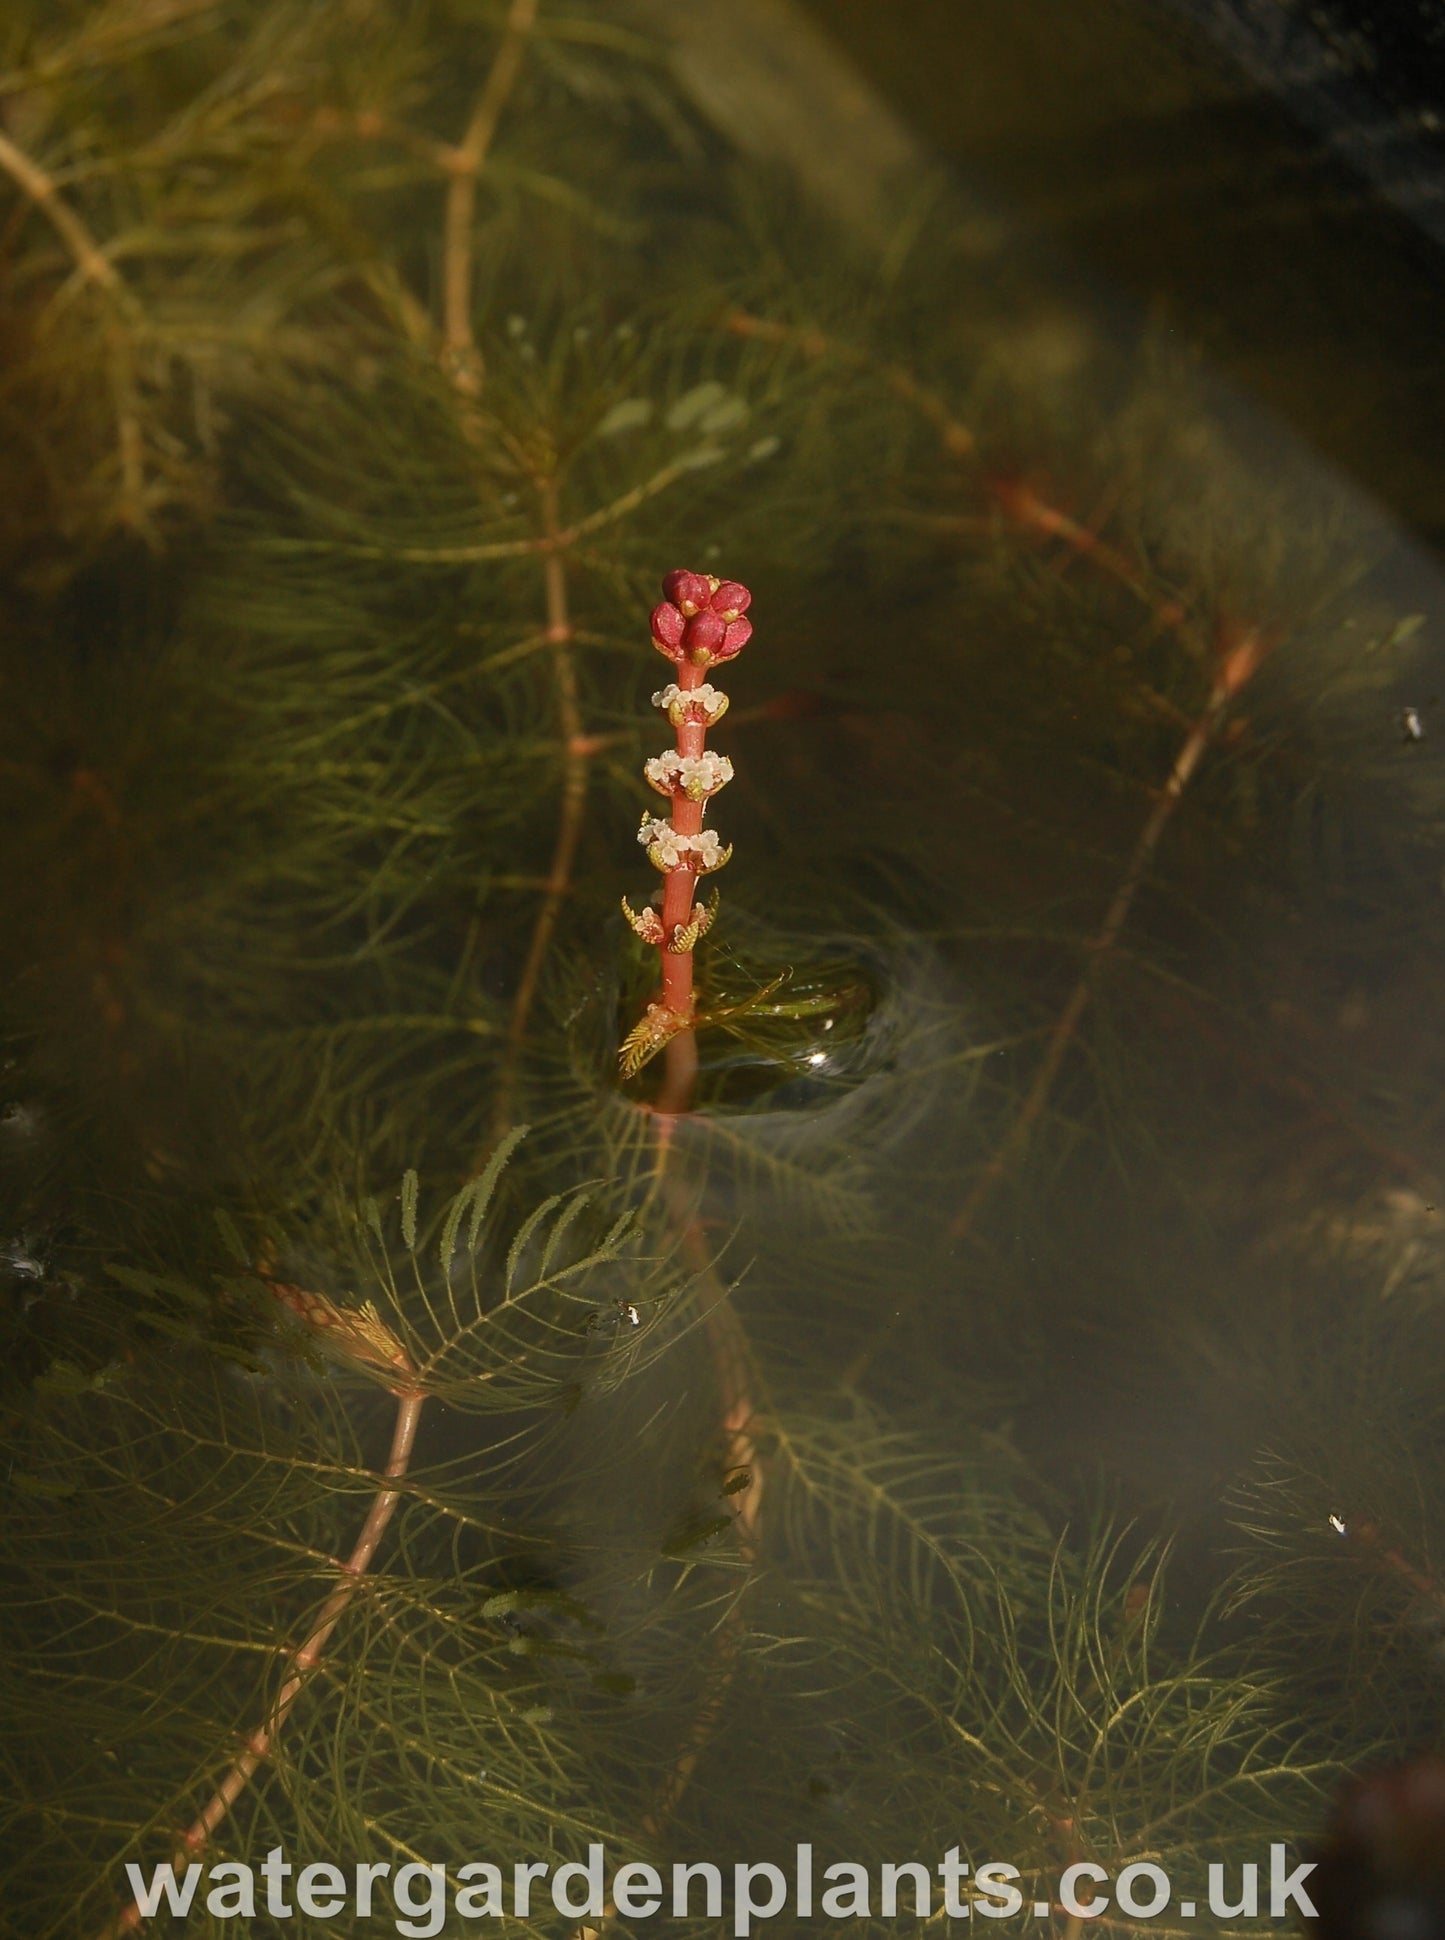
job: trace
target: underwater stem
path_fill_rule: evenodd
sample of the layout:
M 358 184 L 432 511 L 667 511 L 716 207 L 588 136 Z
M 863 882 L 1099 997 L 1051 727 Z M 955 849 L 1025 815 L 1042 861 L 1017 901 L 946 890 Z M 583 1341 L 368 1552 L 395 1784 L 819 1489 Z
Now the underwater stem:
M 1222 726 L 1232 702 L 1262 664 L 1272 645 L 1256 629 L 1246 629 L 1224 644 L 1208 703 L 1183 743 L 1134 848 L 1099 929 L 1085 946 L 1087 964 L 1051 1031 L 1044 1056 L 1025 1095 L 992 1154 L 978 1174 L 946 1233 L 951 1245 L 968 1236 L 998 1187 L 1020 1156 L 1049 1099 L 1068 1050 L 1092 998 L 1098 966 L 1116 944 L 1165 831 L 1197 767 Z M 916 1296 L 897 1305 L 888 1322 L 852 1360 L 841 1377 L 845 1388 L 855 1384 L 880 1347 L 916 1304 Z
M 83 278 L 112 291 L 121 289 L 121 280 L 113 265 L 96 244 L 85 225 L 60 195 L 52 178 L 0 131 L 0 165 L 50 221 L 67 246 Z
M 727 331 L 743 338 L 796 346 L 811 362 L 828 356 L 857 369 L 875 369 L 892 393 L 911 405 L 938 430 L 945 450 L 955 456 L 966 456 L 975 450 L 976 438 L 972 430 L 955 415 L 941 395 L 924 384 L 902 364 L 876 365 L 870 353 L 831 337 L 816 328 L 802 328 L 734 309 L 723 319 Z
M 110 364 L 122 486 L 122 518 L 154 551 L 160 549 L 145 508 L 145 445 L 138 405 L 133 343 L 121 319 L 113 317 L 110 328 L 112 347 Z
M 1206 708 L 1185 741 L 1134 848 L 1099 929 L 1086 946 L 1087 966 L 1054 1026 L 1045 1054 L 1031 1085 L 1004 1136 L 976 1180 L 948 1231 L 953 1242 L 965 1236 L 1024 1146 L 1049 1097 L 1072 1039 L 1091 999 L 1097 965 L 1115 946 L 1163 835 L 1195 770 L 1222 724 L 1231 702 L 1261 664 L 1267 648 L 1257 631 L 1245 631 L 1223 659 Z
M 1415 1596 L 1439 1609 L 1445 1605 L 1445 1594 L 1436 1579 L 1409 1561 L 1398 1547 L 1389 1546 L 1377 1524 L 1368 1520 L 1358 1523 L 1348 1522 L 1344 1531 L 1348 1540 L 1368 1555 L 1378 1567 L 1402 1581 Z
M 125 521 L 154 547 L 155 542 L 144 507 L 144 444 L 138 408 L 133 349 L 127 322 L 117 304 L 109 312 L 106 334 L 110 347 L 109 372 L 113 396 Z M 118 272 L 93 238 L 84 222 L 61 196 L 52 177 L 0 131 L 0 166 L 48 219 L 67 246 L 82 280 L 97 284 L 115 298 L 124 300 L 126 289 Z
M 982 483 L 992 501 L 1011 523 L 1047 538 L 1061 540 L 1073 553 L 1135 594 L 1161 628 L 1183 631 L 1189 627 L 1189 615 L 1181 600 L 1159 594 L 1147 571 L 1101 538 L 1093 527 L 1077 520 L 1017 478 L 1004 474 L 987 474 Z M 793 346 L 812 362 L 828 356 L 850 368 L 874 372 L 893 394 L 911 405 L 937 432 L 948 455 L 962 458 L 975 452 L 977 441 L 972 429 L 955 415 L 944 399 L 901 364 L 879 364 L 865 351 L 812 328 L 794 326 L 734 309 L 725 317 L 725 327 L 735 336 Z M 933 529 L 969 528 L 973 521 L 946 516 L 923 521 Z
M 674 1181 L 670 1194 L 674 1221 L 680 1233 L 682 1253 L 714 1295 L 705 1318 L 706 1336 L 718 1385 L 724 1458 L 729 1482 L 745 1474 L 743 1486 L 730 1495 L 739 1557 L 749 1571 L 757 1560 L 763 1485 L 754 1436 L 757 1414 L 753 1398 L 755 1376 L 746 1335 L 727 1288 L 719 1282 L 694 1208 L 685 1204 L 679 1182 Z M 719 1630 L 710 1663 L 707 1689 L 686 1738 L 641 1826 L 649 1839 L 658 1841 L 678 1807 L 718 1727 L 746 1634 L 746 1622 L 739 1600 L 733 1604 Z M 660 1137 L 660 1162 L 665 1170 L 671 1150 L 670 1138 Z
M 384 1487 L 377 1493 L 349 1557 L 340 1566 L 342 1579 L 328 1596 L 304 1642 L 287 1654 L 287 1674 L 263 1725 L 249 1735 L 242 1752 L 199 1815 L 183 1834 L 172 1865 L 178 1873 L 200 1852 L 205 1850 L 261 1764 L 270 1757 L 284 1723 L 368 1570 L 400 1498 L 400 1490 Z M 401 1478 L 408 1468 L 426 1397 L 418 1391 L 397 1394 L 397 1410 L 389 1456 L 383 1473 L 389 1482 Z M 136 1931 L 145 1917 L 135 1900 L 103 1931 L 102 1940 Z
M 547 638 L 551 648 L 560 734 L 565 752 L 560 817 L 544 893 L 513 1004 L 493 1124 L 494 1138 L 500 1138 L 510 1128 L 519 1064 L 538 984 L 563 903 L 571 888 L 572 872 L 583 825 L 592 743 L 584 732 L 572 645 L 573 637 L 563 555 L 555 543 L 542 556 Z M 557 479 L 553 473 L 539 482 L 544 532 L 554 542 L 560 530 Z
M 636 935 L 659 951 L 660 992 L 620 1049 L 619 1066 L 629 1076 L 665 1045 L 665 1071 L 653 1118 L 657 1178 L 681 1252 L 712 1296 L 704 1321 L 719 1392 L 722 1437 L 729 1482 L 740 1558 L 747 1567 L 755 1562 L 762 1482 L 756 1467 L 752 1366 L 744 1331 L 705 1244 L 696 1204 L 677 1170 L 677 1121 L 691 1110 L 698 1062 L 694 1021 L 693 947 L 712 922 L 717 900 L 705 907 L 694 901 L 697 877 L 722 867 L 732 853 L 704 823 L 707 801 L 733 777 L 731 761 L 705 749 L 707 731 L 727 710 L 728 698 L 704 678 L 712 668 L 735 657 L 751 637 L 750 591 L 739 583 L 679 568 L 663 579 L 664 599 L 651 614 L 652 644 L 676 667 L 676 679 L 652 697 L 675 730 L 675 747 L 645 762 L 644 777 L 671 807 L 667 820 L 644 814 L 638 837 L 663 879 L 660 903 L 635 913 L 624 896 L 621 907 Z M 741 1608 L 735 1602 L 722 1626 L 709 1668 L 708 1687 L 688 1734 L 642 1824 L 650 1840 L 661 1838 L 716 1730 L 746 1632 Z
M 539 0 L 513 0 L 500 44 L 460 145 L 445 157 L 451 175 L 446 204 L 443 269 L 443 320 L 445 349 L 452 379 L 458 390 L 470 398 L 478 395 L 481 388 L 481 366 L 472 327 L 472 274 L 476 187 L 505 105 L 517 81 L 525 49 L 536 20 Z
M 1146 572 L 1122 551 L 1102 540 L 1093 525 L 1081 523 L 1017 479 L 1000 475 L 987 478 L 987 490 L 1005 516 L 1020 527 L 1063 542 L 1078 557 L 1083 558 L 1132 592 L 1151 612 L 1159 627 L 1178 630 L 1186 625 L 1188 615 L 1182 603 L 1172 598 L 1159 598 Z

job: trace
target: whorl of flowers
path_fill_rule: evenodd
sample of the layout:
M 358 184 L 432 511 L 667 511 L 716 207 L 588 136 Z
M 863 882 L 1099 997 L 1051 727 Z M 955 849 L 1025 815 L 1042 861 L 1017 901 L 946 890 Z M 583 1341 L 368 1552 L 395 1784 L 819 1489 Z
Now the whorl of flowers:
M 685 756 L 670 750 L 645 762 L 644 776 L 658 793 L 671 796 L 679 788 L 692 800 L 702 800 L 715 793 L 733 778 L 733 767 L 728 758 L 709 751 L 697 756 Z
M 666 711 L 673 727 L 678 728 L 688 721 L 705 726 L 713 724 L 727 711 L 729 696 L 704 682 L 686 692 L 675 683 L 671 683 L 652 695 L 652 704 Z
M 732 762 L 704 747 L 706 732 L 725 712 L 728 698 L 703 678 L 706 670 L 734 658 L 751 637 L 750 591 L 740 583 L 682 569 L 667 574 L 663 582 L 664 599 L 651 613 L 652 644 L 677 667 L 677 679 L 651 697 L 665 712 L 676 733 L 676 747 L 646 761 L 644 779 L 672 804 L 668 818 L 644 814 L 638 838 L 663 879 L 661 905 L 634 912 L 624 897 L 622 908 L 637 936 L 660 952 L 662 991 L 622 1047 L 619 1063 L 628 1076 L 693 1020 L 692 950 L 712 922 L 717 904 L 715 894 L 706 906 L 693 900 L 697 876 L 722 868 L 733 851 L 703 821 L 707 801 L 733 778 Z

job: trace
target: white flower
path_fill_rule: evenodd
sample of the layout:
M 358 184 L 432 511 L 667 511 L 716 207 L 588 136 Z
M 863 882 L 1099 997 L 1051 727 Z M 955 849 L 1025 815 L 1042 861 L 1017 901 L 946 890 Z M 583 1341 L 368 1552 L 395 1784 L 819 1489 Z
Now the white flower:
M 690 799 L 701 800 L 715 793 L 733 778 L 733 765 L 727 757 L 709 751 L 695 757 L 687 756 L 680 760 L 680 776 L 683 789 Z
M 646 760 L 643 771 L 645 778 L 656 791 L 669 796 L 673 791 L 682 758 L 676 751 L 668 751 L 663 754 Z
M 671 871 L 681 866 L 686 837 L 679 837 L 669 821 L 644 815 L 638 835 L 639 843 L 645 847 L 654 866 L 664 871 Z
M 660 946 L 664 939 L 664 930 L 658 910 L 648 905 L 639 912 L 632 909 L 627 899 L 624 895 L 621 899 L 621 908 L 630 926 L 643 942 L 655 946 Z
M 704 874 L 721 867 L 731 853 L 730 848 L 725 852 L 717 831 L 708 829 L 689 840 L 693 854 L 697 857 L 697 865 Z

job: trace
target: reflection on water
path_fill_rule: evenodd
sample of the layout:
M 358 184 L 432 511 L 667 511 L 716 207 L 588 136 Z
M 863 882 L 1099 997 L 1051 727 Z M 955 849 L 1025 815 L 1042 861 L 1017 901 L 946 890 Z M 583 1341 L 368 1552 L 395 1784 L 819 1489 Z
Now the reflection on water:
M 1436 562 L 1244 394 L 1020 247 L 997 276 L 978 272 L 979 209 L 945 186 L 908 200 L 882 267 L 726 152 L 727 112 L 674 84 L 612 19 L 464 35 L 439 12 L 412 47 L 407 115 L 391 99 L 394 22 L 361 6 L 356 48 L 255 7 L 256 48 L 142 37 L 149 92 L 100 75 L 105 155 L 184 154 L 143 238 L 86 200 L 99 258 L 11 166 L 25 276 L 9 318 L 47 425 L 3 540 L 13 581 L 1 780 L 15 843 L 6 973 L 0 1292 L 6 1352 L 8 1897 L 38 1933 L 100 1932 L 124 1904 L 126 1859 L 469 1860 L 610 1859 L 834 1863 L 1006 1859 L 1072 1940 L 1064 1867 L 1162 1866 L 1183 1898 L 1316 1834 L 1345 1775 L 1381 1762 L 1375 1795 L 1426 1821 L 1406 1756 L 1439 1735 L 1441 1150 L 1441 580 Z M 722 916 L 700 952 L 696 1109 L 660 1111 L 654 1071 L 616 1083 L 616 1041 L 647 997 L 654 965 L 613 914 L 635 871 L 653 585 L 677 561 L 747 575 L 758 629 L 716 738 L 734 765 Z M 16 143 L 81 113 L 89 56 L 65 42 L 60 107 L 17 114 Z M 260 83 L 281 30 L 298 33 L 281 95 Z

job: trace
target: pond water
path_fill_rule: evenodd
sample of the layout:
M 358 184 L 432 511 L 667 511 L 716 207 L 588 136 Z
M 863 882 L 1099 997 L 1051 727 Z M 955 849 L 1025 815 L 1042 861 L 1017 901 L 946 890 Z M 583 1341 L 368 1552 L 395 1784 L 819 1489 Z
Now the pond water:
M 4 811 L 13 853 L 4 963 L 4 1915 L 17 1935 L 118 1934 L 186 1903 L 186 1933 L 813 1931 L 1005 1920 L 1047 1931 L 1231 1932 L 1307 1912 L 1306 1860 L 1341 1933 L 1380 1900 L 1439 1931 L 1442 1413 L 1445 580 L 1429 543 L 1440 476 L 1403 337 L 1369 340 L 1368 395 L 1413 399 L 1397 445 L 1344 396 L 1359 320 L 1325 301 L 1379 254 L 1373 299 L 1418 332 L 1419 261 L 1359 181 L 1341 243 L 1337 175 L 1292 176 L 1319 335 L 1292 363 L 1262 300 L 1172 274 L 1282 205 L 1248 197 L 1259 122 L 1219 108 L 1231 69 L 1160 10 L 1108 8 L 1058 49 L 1080 92 L 1046 148 L 1034 37 L 1009 10 L 909 8 L 915 41 L 851 4 L 831 15 L 861 82 L 790 8 L 699 8 L 673 24 L 648 6 L 289 10 L 241 0 L 214 9 L 70 6 L 17 41 L 0 144 L 14 273 L 3 316 L 31 413 L 5 518 Z M 622 1079 L 617 1050 L 658 992 L 658 956 L 623 921 L 656 886 L 636 825 L 658 805 L 640 770 L 671 738 L 648 614 L 676 566 L 747 583 L 754 638 L 709 676 L 731 701 L 709 740 L 735 772 L 707 819 L 733 847 L 697 967 L 696 1077 L 663 1054 Z M 1197 108 L 1208 128 L 1182 201 L 1158 147 Z M 1110 253 L 1125 181 L 1157 233 Z M 1059 220 L 1061 175 L 1086 209 L 1108 175 L 1109 222 Z M 1148 70 L 1148 115 L 1124 115 L 1119 77 Z M 959 63 L 980 113 L 948 132 Z M 674 1912 L 674 1866 L 704 1868 Z

